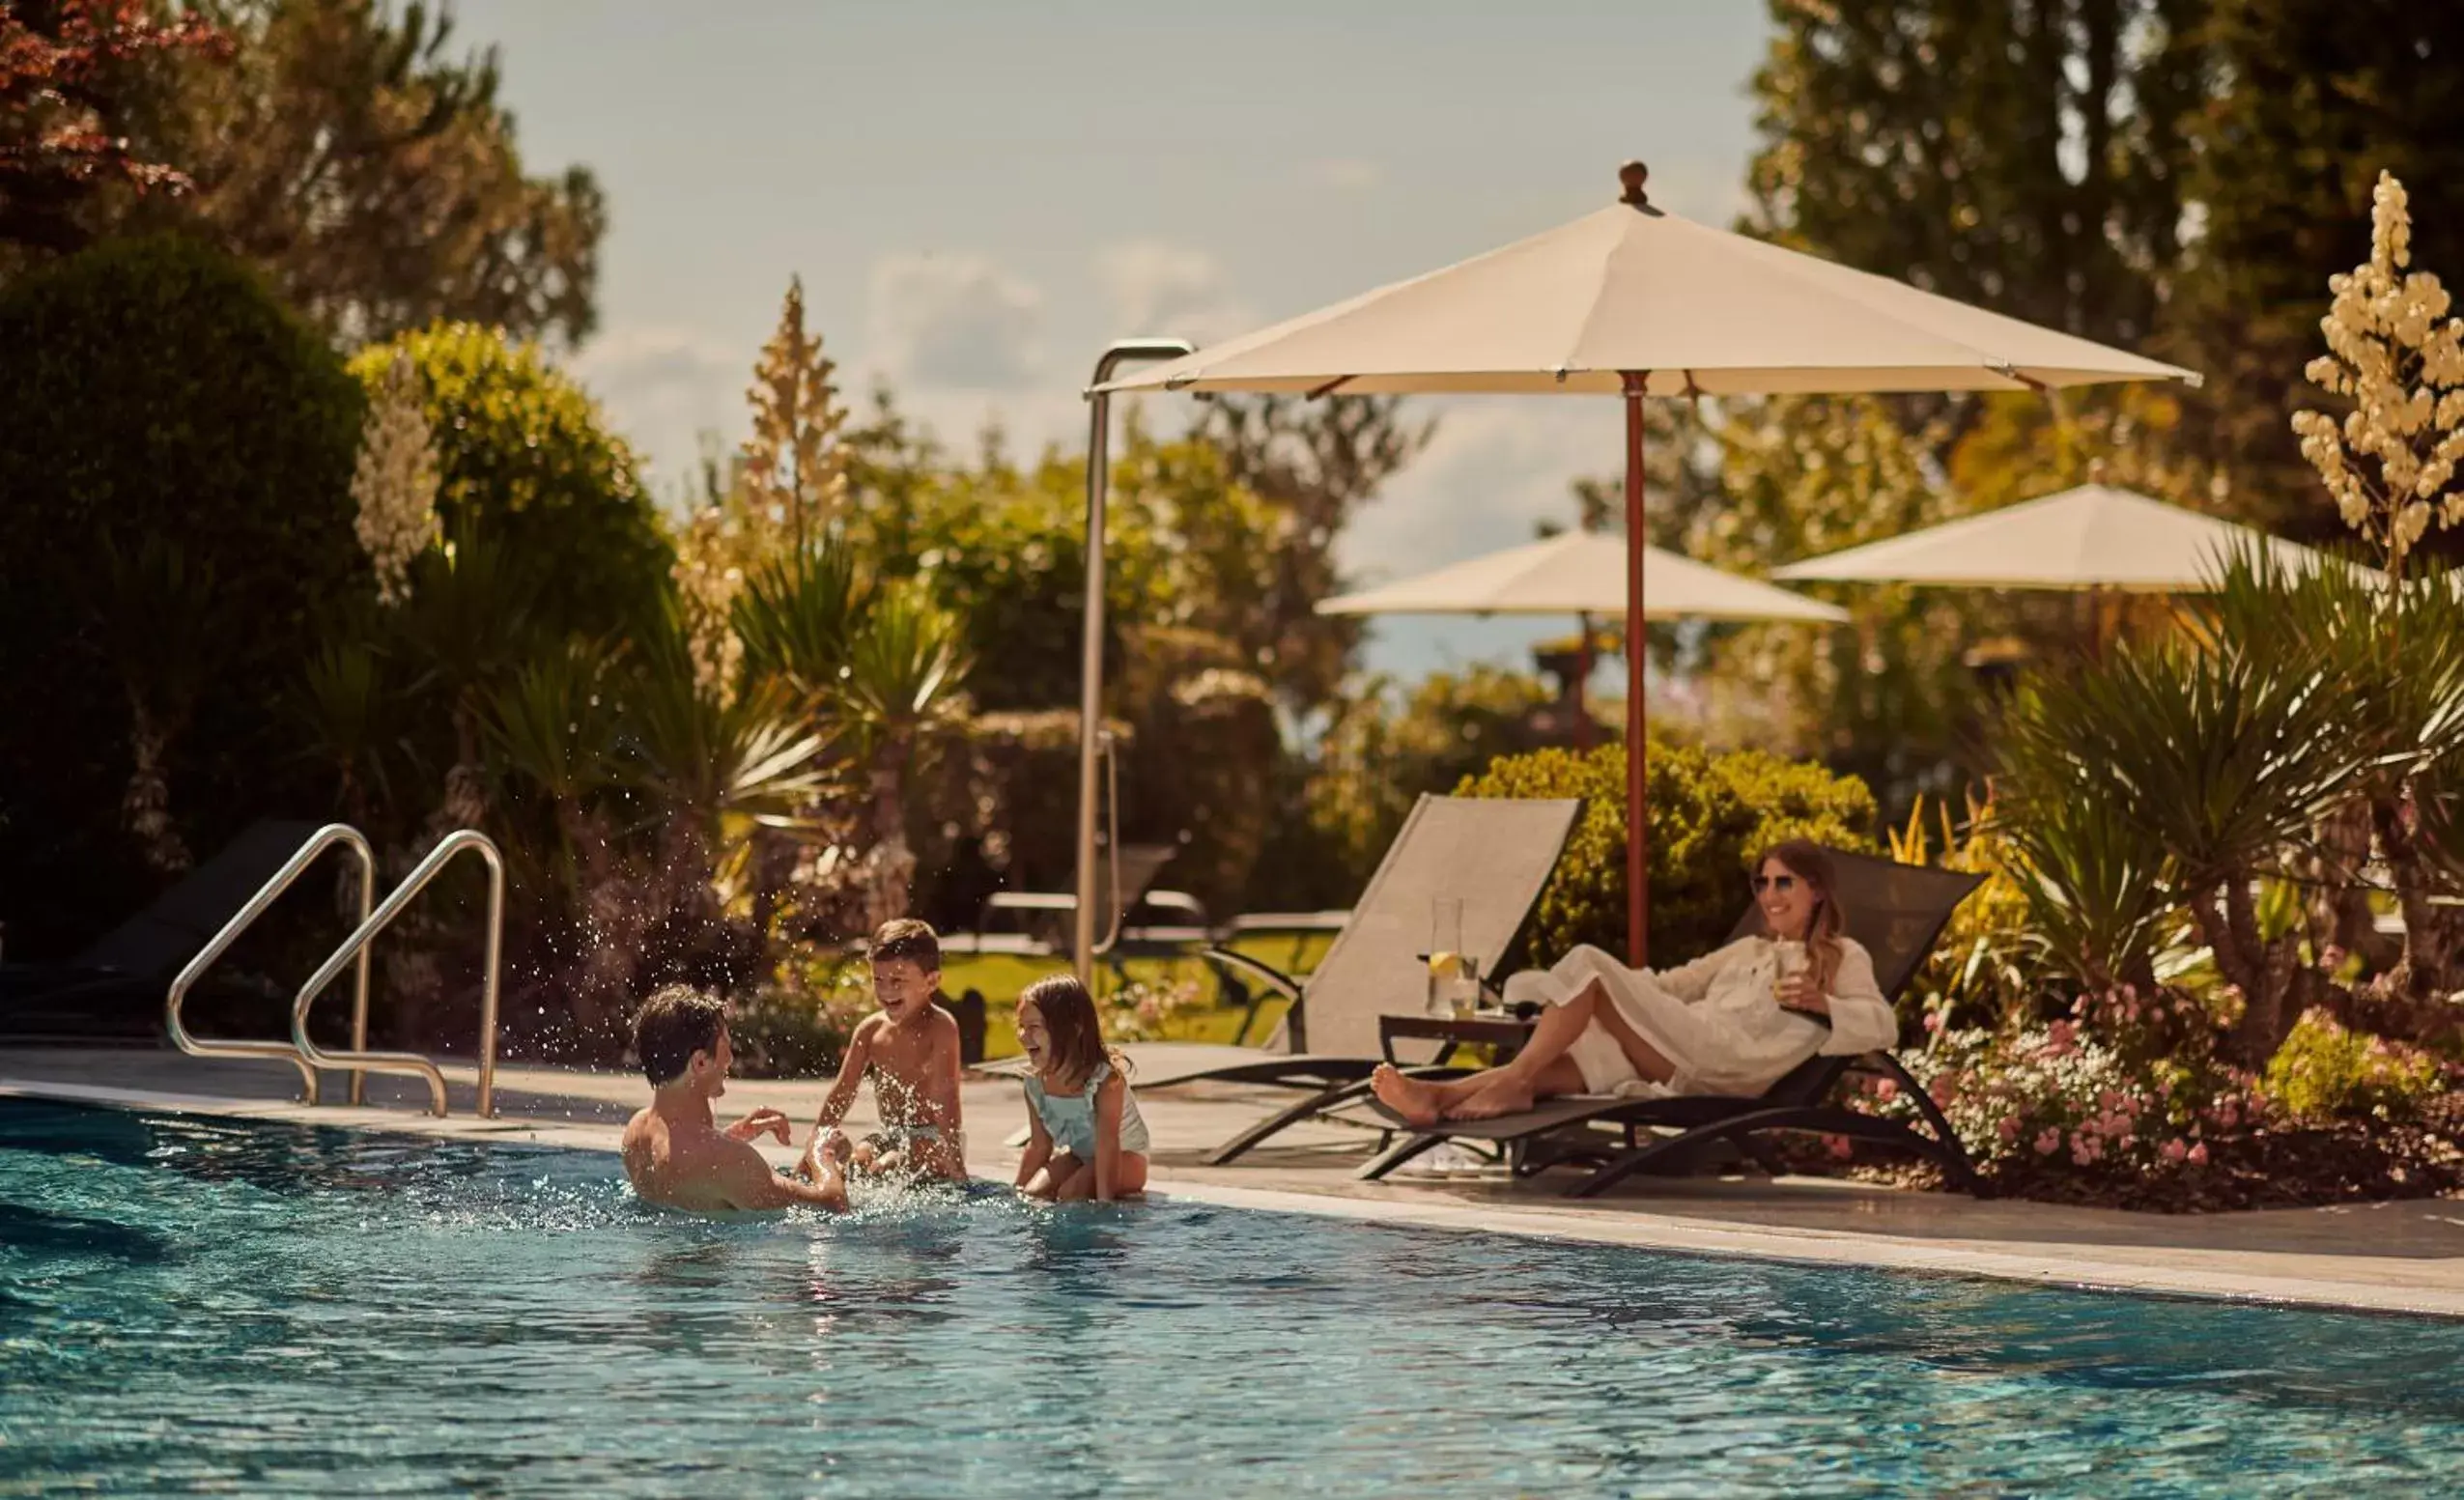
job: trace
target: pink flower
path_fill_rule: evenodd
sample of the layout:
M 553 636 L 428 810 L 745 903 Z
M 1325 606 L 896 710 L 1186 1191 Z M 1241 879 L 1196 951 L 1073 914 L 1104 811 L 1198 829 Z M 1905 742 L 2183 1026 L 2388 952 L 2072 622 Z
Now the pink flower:
M 1944 1014 L 1939 1011 L 1928 1011 L 1924 1018 L 1924 1029 L 1930 1033 L 1940 1033 L 1946 1024 Z
M 2340 967 L 2346 956 L 2346 951 L 2341 946 L 2330 944 L 2319 954 L 2318 969 L 2331 972 Z
M 2047 1050 L 2056 1056 L 2064 1055 L 2073 1047 L 2077 1034 L 2077 1028 L 2069 1021 L 2056 1021 L 2049 1029 Z
M 1877 1097 L 1886 1103 L 1897 1097 L 1898 1088 L 1895 1080 L 1888 1078 L 1883 1078 L 1874 1090 Z
M 1824 1138 L 1832 1159 L 1845 1161 L 1853 1156 L 1853 1144 L 1846 1136 L 1827 1135 Z
M 2166 1161 L 2176 1163 L 2183 1161 L 2189 1153 L 2189 1146 L 2182 1139 L 2176 1138 L 2165 1143 L 2160 1153 Z
M 2220 1127 L 2228 1129 L 2233 1128 L 2238 1120 L 2238 1112 L 2234 1101 L 2227 1099 L 2218 1109 L 2216 1117 Z
M 2016 1118 L 2006 1117 L 1999 1121 L 1997 1127 L 1999 1138 L 2006 1144 L 2015 1143 L 2020 1135 L 2020 1126 Z
M 2187 1159 L 2192 1166 L 2205 1166 L 2210 1157 L 2206 1145 L 2202 1142 L 2192 1146 L 2187 1153 Z
M 2049 1155 L 2057 1150 L 2062 1141 L 2058 1128 L 2048 1128 L 2040 1134 L 2035 1143 L 2035 1149 L 2041 1155 Z
M 1938 1105 L 1948 1106 L 1952 1101 L 1961 1086 L 1962 1076 L 1955 1070 L 1946 1070 L 1935 1078 L 1928 1087 L 1927 1091 Z

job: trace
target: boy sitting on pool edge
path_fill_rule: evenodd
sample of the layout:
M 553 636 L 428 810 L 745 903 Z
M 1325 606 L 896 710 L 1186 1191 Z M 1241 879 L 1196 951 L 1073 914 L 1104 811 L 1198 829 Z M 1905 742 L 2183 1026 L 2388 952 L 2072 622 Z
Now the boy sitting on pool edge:
M 622 1135 L 621 1157 L 637 1195 L 647 1203 L 698 1212 L 779 1208 L 800 1204 L 841 1210 L 848 1205 L 841 1166 L 845 1154 L 843 1138 L 831 1146 L 816 1133 L 791 1176 L 780 1176 L 750 1143 L 768 1131 L 783 1145 L 790 1140 L 790 1121 L 779 1110 L 756 1109 L 722 1131 L 717 1128 L 710 1102 L 722 1094 L 733 1053 L 722 1004 L 684 986 L 667 986 L 650 996 L 635 1019 L 636 1051 L 654 1092 L 651 1104 L 633 1117 Z
M 815 1138 L 846 1139 L 836 1128 L 852 1106 L 864 1078 L 871 1076 L 881 1128 L 852 1148 L 850 1165 L 856 1172 L 882 1175 L 900 1174 L 961 1181 L 966 1177 L 960 1102 L 960 1035 L 956 1018 L 935 1002 L 941 978 L 939 942 L 932 926 L 917 919 L 897 919 L 885 923 L 872 935 L 869 953 L 874 991 L 881 1009 L 857 1026 L 835 1082 L 819 1110 Z

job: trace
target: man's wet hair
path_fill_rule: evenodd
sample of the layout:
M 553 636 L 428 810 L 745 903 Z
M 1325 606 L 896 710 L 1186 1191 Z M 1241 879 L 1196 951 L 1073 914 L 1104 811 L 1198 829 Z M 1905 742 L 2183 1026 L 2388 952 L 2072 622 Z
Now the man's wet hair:
M 725 1023 L 722 1002 L 683 985 L 669 985 L 651 994 L 635 1018 L 635 1048 L 647 1081 L 655 1088 L 673 1082 L 685 1072 L 695 1051 L 716 1053 Z
M 872 936 L 868 957 L 874 962 L 896 959 L 910 959 L 927 974 L 938 973 L 941 968 L 941 956 L 937 934 L 928 922 L 914 919 L 895 919 L 882 924 Z

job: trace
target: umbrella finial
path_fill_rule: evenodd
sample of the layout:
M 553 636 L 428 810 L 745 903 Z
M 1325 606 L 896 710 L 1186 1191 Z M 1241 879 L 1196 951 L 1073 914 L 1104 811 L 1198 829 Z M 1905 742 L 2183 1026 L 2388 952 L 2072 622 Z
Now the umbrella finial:
M 1645 186 L 1648 177 L 1648 166 L 1637 158 L 1628 161 L 1620 168 L 1619 175 L 1622 187 L 1621 202 L 1639 209 L 1649 207 Z

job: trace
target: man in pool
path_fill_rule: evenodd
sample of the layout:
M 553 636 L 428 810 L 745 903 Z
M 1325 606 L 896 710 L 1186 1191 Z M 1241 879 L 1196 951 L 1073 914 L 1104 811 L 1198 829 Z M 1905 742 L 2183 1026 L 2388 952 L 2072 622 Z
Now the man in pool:
M 941 979 L 937 934 L 921 920 L 900 919 L 884 923 L 873 936 L 868 952 L 875 994 L 882 1008 L 856 1028 L 837 1078 L 819 1111 L 815 1136 L 845 1140 L 836 1127 L 852 1106 L 864 1079 L 870 1075 L 882 1128 L 852 1147 L 851 1165 L 858 1173 L 909 1175 L 959 1180 L 967 1176 L 961 1132 L 959 1031 L 953 1015 L 934 1002 Z
M 630 1119 L 622 1138 L 621 1156 L 637 1194 L 645 1202 L 698 1212 L 781 1208 L 799 1204 L 845 1209 L 844 1139 L 826 1144 L 818 1131 L 790 1177 L 779 1175 L 751 1144 L 766 1132 L 784 1145 L 790 1140 L 790 1121 L 779 1110 L 756 1109 L 722 1131 L 716 1126 L 711 1101 L 723 1094 L 733 1052 L 721 1003 L 681 985 L 654 992 L 636 1018 L 636 1050 L 653 1091 L 652 1103 Z

